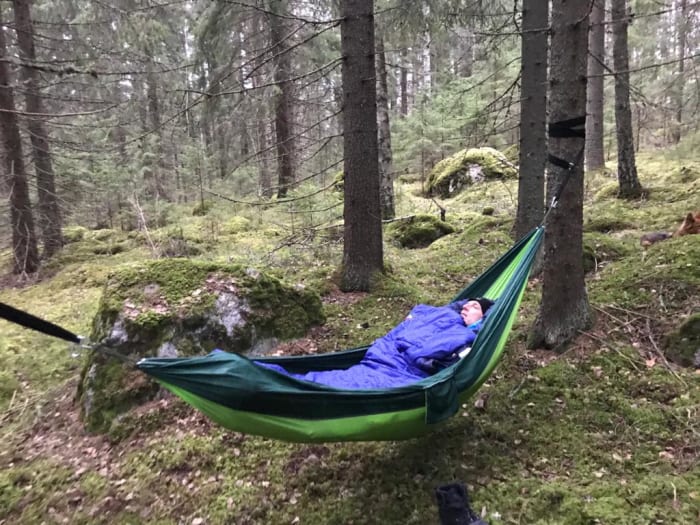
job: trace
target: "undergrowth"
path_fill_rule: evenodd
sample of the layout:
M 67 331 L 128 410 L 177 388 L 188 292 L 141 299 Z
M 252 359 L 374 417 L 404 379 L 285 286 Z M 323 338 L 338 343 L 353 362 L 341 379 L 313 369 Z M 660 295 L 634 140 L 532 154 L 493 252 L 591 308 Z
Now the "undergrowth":
M 614 180 L 602 173 L 586 179 L 585 239 L 591 262 L 586 283 L 597 322 L 563 354 L 525 350 L 527 332 L 538 311 L 540 281 L 531 279 L 502 362 L 472 402 L 430 436 L 401 442 L 310 445 L 281 443 L 222 430 L 169 395 L 126 415 L 114 436 L 85 434 L 73 401 L 76 378 L 85 357 L 63 343 L 2 323 L 0 348 L 0 523 L 55 523 L 416 524 L 438 523 L 433 489 L 442 483 L 466 482 L 475 508 L 491 524 L 688 524 L 700 521 L 700 375 L 666 362 L 660 346 L 663 335 L 700 308 L 700 235 L 671 239 L 644 250 L 637 243 L 642 232 L 674 230 L 684 213 L 698 207 L 691 190 L 697 182 L 687 176 L 697 164 L 641 155 L 638 166 L 643 185 L 651 190 L 647 200 L 627 202 L 614 199 Z M 313 233 L 312 223 L 291 222 L 292 210 L 229 208 L 217 202 L 202 215 L 192 215 L 191 206 L 170 212 L 179 222 L 142 234 L 75 229 L 65 250 L 49 264 L 38 282 L 1 288 L 0 299 L 82 334 L 87 333 L 106 279 L 114 268 L 156 255 L 158 247 L 198 248 L 197 259 L 255 267 L 292 283 L 301 283 L 323 295 L 326 320 L 316 345 L 323 352 L 367 344 L 401 320 L 414 303 L 447 303 L 513 243 L 510 235 L 518 186 L 510 181 L 476 185 L 453 199 L 441 201 L 454 232 L 421 249 L 407 250 L 385 245 L 386 273 L 373 292 L 341 301 L 335 284 L 343 247 L 332 235 Z M 434 203 L 420 197 L 419 183 L 408 182 L 397 187 L 398 216 L 436 212 Z M 481 214 L 489 206 L 494 215 Z

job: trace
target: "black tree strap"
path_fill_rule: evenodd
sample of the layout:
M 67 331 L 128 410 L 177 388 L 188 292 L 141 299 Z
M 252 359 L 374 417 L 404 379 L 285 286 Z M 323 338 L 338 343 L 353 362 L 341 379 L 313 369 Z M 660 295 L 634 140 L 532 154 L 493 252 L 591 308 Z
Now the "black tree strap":
M 83 344 L 83 339 L 79 336 L 60 326 L 8 305 L 0 302 L 0 318 L 47 335 L 59 338 L 72 343 L 80 345 L 116 358 L 120 360 L 131 364 L 135 363 L 134 359 L 101 345 L 92 346 Z
M 585 115 L 549 123 L 548 128 L 548 133 L 549 137 L 558 138 L 570 138 L 574 137 L 581 138 L 585 138 L 585 126 L 586 116 Z
M 81 338 L 75 334 L 53 323 L 44 320 L 33 315 L 0 302 L 0 317 L 6 320 L 36 331 L 77 344 L 81 344 Z
M 550 123 L 548 127 L 548 133 L 550 138 L 585 138 L 585 127 L 586 115 Z M 552 199 L 550 207 L 546 210 L 543 224 L 551 209 L 555 208 L 576 166 L 580 165 L 583 160 L 585 149 L 585 143 L 581 148 L 573 161 L 569 161 L 548 153 L 548 161 L 552 164 L 566 170 L 566 175 Z

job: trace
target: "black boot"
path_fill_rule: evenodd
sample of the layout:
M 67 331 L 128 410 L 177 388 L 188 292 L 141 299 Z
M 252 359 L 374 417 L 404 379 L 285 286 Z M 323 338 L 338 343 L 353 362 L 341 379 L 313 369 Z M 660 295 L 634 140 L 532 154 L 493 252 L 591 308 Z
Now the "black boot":
M 476 515 L 470 507 L 466 487 L 462 484 L 455 483 L 441 486 L 435 489 L 435 493 L 439 509 L 440 525 L 489 525 Z

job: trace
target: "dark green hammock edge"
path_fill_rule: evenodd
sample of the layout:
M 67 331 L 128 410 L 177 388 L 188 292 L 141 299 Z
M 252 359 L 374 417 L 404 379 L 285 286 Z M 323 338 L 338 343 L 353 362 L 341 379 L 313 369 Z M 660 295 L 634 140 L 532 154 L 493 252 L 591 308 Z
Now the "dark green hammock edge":
M 224 353 L 201 357 L 177 358 L 146 358 L 137 363 L 138 368 L 219 424 L 231 430 L 295 442 L 398 440 L 422 435 L 456 413 L 463 402 L 476 392 L 496 366 L 501 356 L 525 288 L 529 274 L 544 233 L 543 227 L 537 227 L 523 238 L 472 283 L 461 291 L 453 300 L 483 296 L 497 300 L 469 354 L 458 363 L 434 375 L 407 386 L 389 389 L 347 390 L 296 379 L 256 365 L 244 356 Z M 307 356 L 264 358 L 258 360 L 278 364 L 295 373 L 346 368 L 360 362 L 368 346 L 340 352 Z

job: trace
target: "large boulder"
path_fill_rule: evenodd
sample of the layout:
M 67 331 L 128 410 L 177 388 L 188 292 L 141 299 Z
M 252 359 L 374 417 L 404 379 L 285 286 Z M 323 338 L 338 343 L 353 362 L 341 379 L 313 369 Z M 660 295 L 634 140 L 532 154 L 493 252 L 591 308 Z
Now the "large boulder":
M 387 238 L 392 242 L 398 246 L 411 249 L 427 247 L 436 240 L 455 231 L 451 225 L 431 215 L 420 214 L 403 219 L 388 224 L 386 231 Z
M 690 316 L 675 329 L 668 333 L 663 340 L 663 347 L 665 355 L 668 359 L 682 366 L 700 368 L 700 313 L 695 313 Z
M 499 179 L 511 179 L 517 177 L 517 168 L 508 160 L 504 154 L 493 148 L 487 147 L 464 149 L 449 157 L 444 159 L 434 166 L 429 175 L 427 186 L 427 191 L 430 196 L 438 196 L 444 198 L 450 197 L 461 191 L 465 187 L 480 181 Z
M 118 270 L 111 276 L 105 286 L 90 338 L 92 342 L 136 359 L 155 356 L 164 357 L 188 356 L 207 353 L 216 348 L 234 352 L 257 355 L 266 353 L 282 340 L 300 337 L 312 326 L 323 322 L 322 305 L 318 295 L 301 287 L 290 286 L 260 272 L 238 266 L 199 262 L 183 259 L 163 259 L 126 267 Z M 115 417 L 132 407 L 155 396 L 159 388 L 141 373 L 99 352 L 93 352 L 84 368 L 78 392 L 83 416 L 89 430 L 108 431 Z

